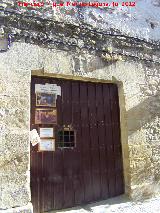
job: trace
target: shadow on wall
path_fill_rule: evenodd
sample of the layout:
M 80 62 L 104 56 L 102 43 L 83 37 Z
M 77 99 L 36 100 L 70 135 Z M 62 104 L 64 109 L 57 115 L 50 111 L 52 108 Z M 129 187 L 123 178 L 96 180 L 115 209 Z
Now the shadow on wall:
M 128 131 L 129 135 L 133 132 L 138 130 L 140 129 L 146 124 L 152 121 L 156 116 L 160 116 L 160 92 L 158 92 L 153 96 L 149 97 L 141 103 L 134 107 L 128 111 L 127 112 L 128 127 Z

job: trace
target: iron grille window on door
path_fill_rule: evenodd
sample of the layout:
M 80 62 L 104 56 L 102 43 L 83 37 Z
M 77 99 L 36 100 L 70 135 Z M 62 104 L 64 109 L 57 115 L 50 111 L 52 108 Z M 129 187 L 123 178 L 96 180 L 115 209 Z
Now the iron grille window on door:
M 59 130 L 58 133 L 58 147 L 61 148 L 71 148 L 75 147 L 75 131 L 71 129 L 67 128 L 62 129 L 64 130 Z

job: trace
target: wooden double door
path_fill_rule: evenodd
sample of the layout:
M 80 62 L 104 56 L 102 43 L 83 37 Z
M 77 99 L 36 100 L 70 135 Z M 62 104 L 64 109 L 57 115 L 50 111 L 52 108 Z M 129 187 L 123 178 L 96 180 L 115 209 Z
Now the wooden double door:
M 119 195 L 124 193 L 123 174 L 122 155 L 120 137 L 120 122 L 119 113 L 118 90 L 115 84 L 107 83 L 109 84 L 76 81 L 52 78 L 37 77 L 33 75 L 31 85 L 31 129 L 37 129 L 38 132 L 40 127 L 54 127 L 55 135 L 55 151 L 39 151 L 38 144 L 34 146 L 31 145 L 31 198 L 34 209 L 34 213 L 41 213 L 57 209 L 61 209 L 105 199 Z M 56 100 L 57 120 L 56 124 L 35 124 L 36 97 L 35 88 L 35 84 L 55 84 L 61 87 L 61 95 L 58 95 Z M 65 134 L 71 134 L 64 130 L 71 127 L 72 139 L 65 138 Z M 64 144 L 58 143 L 62 140 Z M 57 135 L 60 133 L 60 137 Z

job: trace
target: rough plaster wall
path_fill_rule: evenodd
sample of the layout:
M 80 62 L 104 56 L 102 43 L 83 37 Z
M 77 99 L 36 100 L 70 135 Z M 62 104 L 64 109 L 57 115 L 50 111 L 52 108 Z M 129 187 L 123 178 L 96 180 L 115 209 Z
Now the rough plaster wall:
M 1 53 L 0 64 L 0 108 L 1 106 L 0 115 L 1 140 L 0 147 L 0 185 L 1 189 L 0 204 L 0 208 L 3 209 L 20 206 L 25 206 L 29 203 L 30 199 L 29 176 L 29 140 L 30 118 L 30 88 L 31 70 L 39 66 L 38 61 L 37 49 L 30 48 L 28 49 L 25 45 L 18 48 L 15 47 L 9 51 L 5 53 Z
M 1 135 L 0 142 L 0 180 L 1 192 L 0 209 L 7 209 L 20 206 L 26 206 L 30 202 L 29 179 L 29 141 L 28 134 L 30 122 L 29 120 L 30 114 L 30 86 L 31 70 L 36 70 L 43 69 L 45 74 L 51 74 L 53 73 L 109 80 L 115 82 L 119 85 L 121 109 L 121 120 L 122 142 L 126 192 L 135 199 L 157 194 L 159 191 L 158 185 L 160 180 L 159 157 L 159 103 L 160 105 L 159 94 L 160 85 L 159 81 L 160 77 L 159 65 L 136 60 L 119 61 L 112 63 L 108 63 L 108 61 L 86 51 L 82 52 L 76 57 L 74 52 L 53 50 L 49 50 L 33 45 L 23 43 L 15 42 L 9 51 L 1 54 L 0 61 L 0 99 L 1 103 L 0 120 Z M 3 212 L 16 212 L 16 210 L 3 210 Z M 26 208 L 31 212 L 31 205 Z M 25 212 L 18 209 L 17 212 Z
M 73 6 L 59 7 L 53 7 L 52 9 L 52 4 L 48 5 L 47 3 L 43 8 L 30 8 L 29 10 L 18 6 L 15 0 L 2 0 L 0 2 L 2 6 L 6 11 L 5 15 L 7 16 L 11 13 L 15 12 L 19 15 L 31 15 L 35 17 L 39 17 L 45 20 L 46 19 L 54 21 L 69 23 L 76 25 L 90 25 L 94 28 L 109 32 L 113 32 L 116 34 L 121 34 L 148 40 L 149 41 L 159 41 L 160 33 L 160 15 L 159 11 L 160 7 L 160 3 L 159 0 L 143 0 L 139 1 L 135 0 L 130 2 L 137 2 L 135 7 L 121 7 L 122 0 L 115 0 L 117 1 L 110 0 L 106 1 L 104 0 L 98 1 L 101 3 L 106 2 L 110 3 L 115 2 L 119 2 L 119 7 L 108 6 L 110 7 L 77 7 Z M 20 2 L 32 2 L 32 0 L 23 0 Z M 50 2 L 58 2 L 60 1 L 50 0 Z M 89 0 L 79 1 L 82 2 L 89 2 Z M 44 0 L 43 2 L 48 2 L 48 0 Z M 63 2 L 68 2 L 68 0 L 64 0 Z

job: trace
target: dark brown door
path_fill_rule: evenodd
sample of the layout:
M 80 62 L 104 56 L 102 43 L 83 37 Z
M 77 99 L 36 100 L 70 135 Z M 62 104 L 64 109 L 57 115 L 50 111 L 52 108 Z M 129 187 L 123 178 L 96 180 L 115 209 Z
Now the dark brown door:
M 32 201 L 34 209 L 34 213 L 38 213 L 48 211 L 55 209 L 60 209 L 70 207 L 95 201 L 102 200 L 124 193 L 123 177 L 122 156 L 120 138 L 120 128 L 119 111 L 118 92 L 116 84 L 107 84 L 75 81 L 51 78 L 32 77 L 31 90 L 31 129 L 37 129 L 38 132 L 40 127 L 55 127 L 55 151 L 50 151 L 38 152 L 38 145 L 34 146 L 31 145 L 31 189 Z M 36 97 L 35 92 L 35 84 L 46 84 L 46 83 L 59 85 L 62 91 L 61 96 L 57 96 L 56 106 L 57 112 L 57 124 L 35 124 Z M 71 127 L 70 132 L 64 129 Z M 46 107 L 40 106 L 41 110 Z

